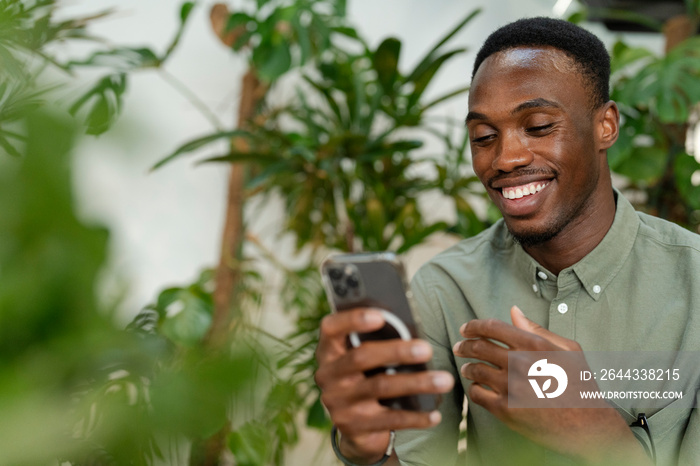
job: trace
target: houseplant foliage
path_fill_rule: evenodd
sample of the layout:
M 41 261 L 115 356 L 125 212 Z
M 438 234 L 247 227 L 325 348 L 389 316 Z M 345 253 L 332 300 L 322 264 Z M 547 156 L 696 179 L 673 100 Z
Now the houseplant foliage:
M 319 319 L 329 311 L 317 271 L 319 259 L 331 250 L 349 251 L 391 249 L 403 254 L 424 241 L 434 232 L 447 230 L 470 235 L 484 228 L 485 222 L 476 216 L 464 194 L 483 195 L 473 177 L 464 176 L 469 167 L 464 157 L 465 135 L 455 140 L 443 124 L 431 121 L 429 112 L 435 105 L 466 92 L 466 88 L 453 90 L 427 101 L 424 93 L 442 66 L 465 49 L 448 47 L 448 43 L 478 12 L 472 12 L 456 25 L 408 72 L 399 69 L 401 42 L 392 37 L 371 49 L 351 27 L 343 27 L 342 34 L 355 40 L 342 47 L 333 44 L 304 73 L 304 82 L 293 101 L 282 105 L 262 99 L 256 115 L 235 129 L 218 131 L 186 143 L 157 164 L 157 168 L 176 159 L 197 154 L 218 139 L 236 138 L 228 153 L 200 158 L 201 162 L 229 162 L 246 168 L 243 199 L 280 197 L 284 203 L 284 232 L 294 236 L 297 252 L 308 258 L 302 266 L 288 267 L 259 241 L 253 231 L 248 231 L 244 250 L 254 254 L 261 260 L 277 267 L 284 276 L 280 294 L 282 306 L 296 322 L 296 330 L 276 345 L 278 356 L 273 362 L 277 379 L 267 392 L 263 409 L 254 419 L 235 425 L 228 435 L 230 449 L 241 464 L 283 463 L 283 450 L 270 447 L 294 443 L 298 434 L 295 419 L 305 410 L 308 426 L 327 429 L 329 425 L 312 381 L 314 353 Z M 421 195 L 433 191 L 443 191 L 454 205 L 458 220 L 452 224 L 427 218 L 418 205 Z M 419 150 L 428 139 L 441 146 L 436 156 Z M 239 309 L 237 323 L 252 309 Z
M 227 422 L 223 406 L 250 381 L 253 368 L 250 344 L 232 345 L 230 351 L 207 355 L 192 345 L 191 331 L 182 332 L 172 305 L 196 307 L 211 319 L 211 298 L 207 290 L 207 276 L 185 290 L 165 290 L 159 301 L 126 330 L 114 327 L 111 309 L 96 298 L 95 290 L 108 250 L 108 230 L 86 223 L 77 217 L 73 204 L 71 153 L 80 127 L 92 128 L 101 118 L 112 119 L 92 87 L 90 93 L 93 104 L 85 119 L 75 120 L 66 108 L 51 104 L 58 89 L 69 82 L 72 64 L 54 59 L 49 51 L 52 42 L 91 38 L 84 27 L 101 16 L 56 21 L 54 1 L 0 1 L 0 56 L 4 65 L 0 70 L 0 143 L 5 153 L 0 156 L 0 206 L 4 212 L 0 219 L 0 322 L 0 396 L 4 414 L 0 420 L 0 464 L 55 464 L 60 459 L 76 464 L 151 464 L 164 455 L 162 437 L 173 435 L 207 436 Z M 159 335 L 152 331 L 156 325 L 164 330 Z
M 464 138 L 457 141 L 426 117 L 429 108 L 466 90 L 461 88 L 427 102 L 423 95 L 439 68 L 462 49 L 447 50 L 446 42 L 474 16 L 466 18 L 406 74 L 398 69 L 400 41 L 389 38 L 372 50 L 343 19 L 344 1 L 252 2 L 249 11 L 229 13 L 219 37 L 229 41 L 233 52 L 247 55 L 249 68 L 244 77 L 247 107 L 239 110 L 239 125 L 183 145 L 169 161 L 218 139 L 234 137 L 230 152 L 218 159 L 235 163 L 243 174 L 244 199 L 284 194 L 296 210 L 285 222 L 311 260 L 293 269 L 282 263 L 248 230 L 248 240 L 229 249 L 227 266 L 235 272 L 222 339 L 215 342 L 209 337 L 215 326 L 217 271 L 206 271 L 192 284 L 166 289 L 123 331 L 112 327 L 109 311 L 93 297 L 96 278 L 106 255 L 108 235 L 104 229 L 85 226 L 73 213 L 69 156 L 78 127 L 93 136 L 107 131 L 120 113 L 132 72 L 168 72 L 164 68 L 183 34 L 195 3 L 185 1 L 179 8 L 180 25 L 163 53 L 147 47 L 104 47 L 86 57 L 59 61 L 48 51 L 53 40 L 92 39 L 85 26 L 102 15 L 57 23 L 53 0 L 28 1 L 0 1 L 0 21 L 9 33 L 0 37 L 0 53 L 7 65 L 3 73 L 0 143 L 5 152 L 2 191 L 3 208 L 1 270 L 10 274 L 0 290 L 1 315 L 4 322 L 2 393 L 7 406 L 3 430 L 16 432 L 0 442 L 2 464 L 37 464 L 60 458 L 74 465 L 153 464 L 158 461 L 216 465 L 227 449 L 238 464 L 284 464 L 285 450 L 298 441 L 301 415 L 310 426 L 326 429 L 328 423 L 312 382 L 314 338 L 320 316 L 328 311 L 316 270 L 320 251 L 381 247 L 407 251 L 440 229 L 484 228 L 462 197 L 472 186 L 456 178 L 455 169 L 462 169 Z M 270 263 L 288 277 L 280 293 L 284 307 L 296 322 L 296 331 L 282 339 L 251 324 L 260 303 L 263 278 L 258 269 Z M 423 218 L 417 200 L 421 192 L 441 189 L 446 179 L 455 180 L 449 188 L 462 220 L 454 225 Z M 48 89 L 70 82 L 72 73 L 87 66 L 105 72 L 66 108 L 47 109 Z M 265 101 L 268 88 L 289 71 L 306 63 L 306 86 L 289 106 Z M 306 201 L 318 206 L 329 173 L 336 202 L 320 207 L 322 232 L 317 234 L 318 212 L 300 210 Z M 451 157 L 416 152 L 427 135 L 444 144 Z M 285 180 L 281 167 L 307 179 L 301 192 Z M 32 448 L 23 440 L 42 431 L 42 449 Z M 266 163 L 275 146 L 283 148 L 284 158 Z M 367 215 L 373 218 L 356 229 L 349 225 Z M 339 230 L 326 231 L 336 217 L 343 219 Z M 433 167 L 436 177 L 420 175 L 423 166 Z M 323 118 L 337 111 L 337 118 L 324 127 Z M 374 223 L 384 219 L 392 225 L 382 231 Z M 344 36 L 346 49 L 338 48 L 335 38 Z M 276 344 L 274 355 L 264 351 L 272 343 Z M 296 213 L 310 216 L 295 222 Z M 66 74 L 45 73 L 49 68 Z M 286 128 L 283 117 L 294 123 Z
M 678 223 L 696 231 L 700 222 L 700 187 L 692 176 L 700 170 L 700 163 L 685 151 L 689 124 L 697 120 L 697 107 L 700 101 L 700 41 L 695 34 L 700 23 L 700 3 L 696 0 L 686 0 L 686 14 L 661 24 L 650 19 L 627 15 L 623 12 L 599 12 L 598 16 L 613 14 L 618 18 L 639 22 L 663 35 L 666 43 L 665 53 L 660 56 L 645 48 L 632 46 L 621 39 L 617 40 L 611 50 L 612 77 L 611 82 L 611 98 L 618 103 L 621 113 L 621 127 L 618 141 L 609 151 L 609 162 L 612 170 L 626 178 L 629 189 L 643 193 L 642 202 L 637 202 L 637 208 Z M 576 22 L 586 18 L 586 9 L 570 18 Z

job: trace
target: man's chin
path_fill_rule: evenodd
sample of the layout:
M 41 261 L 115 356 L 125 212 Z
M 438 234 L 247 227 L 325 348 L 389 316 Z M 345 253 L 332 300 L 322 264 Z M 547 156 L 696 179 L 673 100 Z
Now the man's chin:
M 511 232 L 515 241 L 525 248 L 530 247 L 537 246 L 545 243 L 549 241 L 554 238 L 557 234 L 557 232 L 525 233 L 527 234 L 515 234 Z
M 553 239 L 562 230 L 559 228 L 546 228 L 537 230 L 535 229 L 515 229 L 508 225 L 508 229 L 515 241 L 525 248 L 541 245 Z

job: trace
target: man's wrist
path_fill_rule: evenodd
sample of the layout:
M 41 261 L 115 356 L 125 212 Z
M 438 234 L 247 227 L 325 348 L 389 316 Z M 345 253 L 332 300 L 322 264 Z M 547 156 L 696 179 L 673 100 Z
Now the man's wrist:
M 331 445 L 336 456 L 341 462 L 347 466 L 379 466 L 384 464 L 392 457 L 395 435 L 394 431 L 390 431 L 388 446 L 381 456 L 369 457 L 364 457 L 361 455 L 348 452 L 348 442 L 343 440 L 335 424 L 331 431 Z M 341 444 L 344 446 L 343 451 L 341 451 Z M 352 450 L 357 450 L 351 447 Z

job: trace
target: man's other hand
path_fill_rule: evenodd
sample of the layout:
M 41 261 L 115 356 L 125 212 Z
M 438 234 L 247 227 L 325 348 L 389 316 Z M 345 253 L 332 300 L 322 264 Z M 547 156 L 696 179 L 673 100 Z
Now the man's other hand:
M 511 310 L 512 325 L 496 319 L 473 320 L 461 326 L 460 333 L 465 339 L 454 346 L 453 351 L 456 356 L 484 361 L 464 364 L 459 370 L 465 378 L 472 381 L 468 389 L 469 400 L 482 406 L 515 431 L 548 448 L 576 458 L 587 464 L 648 464 L 649 460 L 622 417 L 605 400 L 598 400 L 589 408 L 510 408 L 508 402 L 508 378 L 509 362 L 508 353 L 512 351 L 568 351 L 581 352 L 581 367 L 588 367 L 580 346 L 577 342 L 558 335 L 527 319 L 516 305 Z M 528 365 L 522 365 L 510 369 L 526 374 L 522 379 L 526 379 Z

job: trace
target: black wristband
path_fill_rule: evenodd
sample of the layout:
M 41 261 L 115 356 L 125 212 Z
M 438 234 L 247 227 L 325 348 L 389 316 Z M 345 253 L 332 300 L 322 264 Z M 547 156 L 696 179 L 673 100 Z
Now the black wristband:
M 331 444 L 334 452 L 336 456 L 344 465 L 349 466 L 379 466 L 384 464 L 390 457 L 393 451 L 393 448 L 395 435 L 394 431 L 391 431 L 391 435 L 389 445 L 386 452 L 382 458 L 377 462 L 371 464 L 365 465 L 359 465 L 350 461 L 342 455 L 339 448 L 337 436 L 338 432 L 337 428 L 334 424 L 331 431 Z

